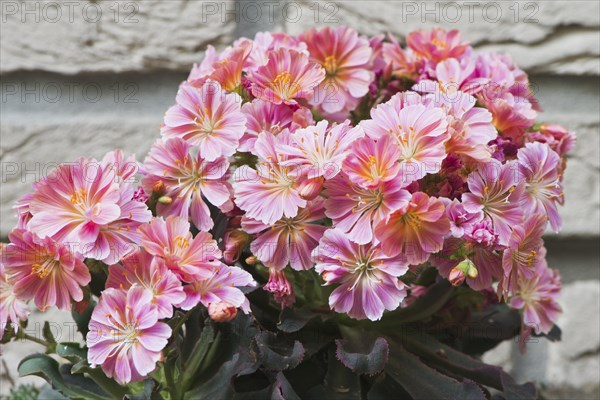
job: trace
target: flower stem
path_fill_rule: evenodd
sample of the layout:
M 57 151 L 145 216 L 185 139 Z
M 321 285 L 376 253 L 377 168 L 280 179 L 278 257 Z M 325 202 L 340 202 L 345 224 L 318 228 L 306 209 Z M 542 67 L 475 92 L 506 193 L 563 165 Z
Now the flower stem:
M 21 330 L 17 333 L 17 338 L 20 339 L 30 340 L 31 341 L 39 344 L 48 348 L 52 346 L 48 341 L 30 335 Z

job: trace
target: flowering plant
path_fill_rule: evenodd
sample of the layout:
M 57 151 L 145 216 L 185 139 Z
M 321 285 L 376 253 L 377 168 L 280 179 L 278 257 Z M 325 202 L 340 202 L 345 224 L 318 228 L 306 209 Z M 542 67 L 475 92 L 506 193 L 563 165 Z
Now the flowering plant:
M 17 202 L 18 223 L 2 252 L 0 268 L 2 341 L 32 338 L 61 360 L 40 354 L 29 356 L 19 365 L 21 375 L 41 375 L 66 397 L 100 399 L 127 396 L 132 399 L 251 398 L 491 398 L 491 388 L 510 398 L 536 398 L 533 384 L 517 385 L 503 370 L 481 363 L 477 357 L 502 341 L 517 337 L 523 347 L 532 335 L 558 339 L 561 331 L 554 324 L 561 310 L 555 299 L 561 289 L 558 273 L 547 266 L 542 233 L 562 227 L 557 208 L 563 203 L 562 179 L 566 153 L 574 146 L 575 136 L 560 125 L 535 123 L 539 108 L 526 75 L 505 54 L 476 54 L 457 32 L 439 29 L 409 33 L 404 47 L 392 36 L 365 37 L 346 27 L 311 29 L 300 36 L 261 32 L 253 39 L 242 38 L 218 54 L 210 45 L 201 64 L 195 65 L 164 117 L 160 135 L 142 164 L 117 149 L 100 160 L 85 157 L 59 167 L 33 185 L 33 190 Z M 53 306 L 71 312 L 86 343 L 59 342 L 46 327 L 42 338 L 29 336 L 25 327 L 30 304 L 43 311 Z

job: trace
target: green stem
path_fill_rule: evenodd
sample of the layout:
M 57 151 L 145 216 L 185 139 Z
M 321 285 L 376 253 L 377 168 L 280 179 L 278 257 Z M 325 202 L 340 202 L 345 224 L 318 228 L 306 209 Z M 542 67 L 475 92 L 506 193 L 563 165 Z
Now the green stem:
M 170 360 L 166 360 L 164 364 L 164 370 L 165 376 L 167 383 L 169 392 L 171 396 L 171 400 L 180 400 L 180 395 L 177 389 L 179 387 L 175 384 L 174 377 L 174 372 Z
M 35 337 L 25 333 L 24 331 L 20 330 L 17 336 L 18 339 L 22 339 L 29 340 L 44 346 L 48 348 L 52 346 L 48 341 Z
M 172 329 L 172 337 L 175 337 L 179 330 L 187 320 L 191 314 L 194 309 L 193 307 L 191 310 L 187 311 L 174 327 Z

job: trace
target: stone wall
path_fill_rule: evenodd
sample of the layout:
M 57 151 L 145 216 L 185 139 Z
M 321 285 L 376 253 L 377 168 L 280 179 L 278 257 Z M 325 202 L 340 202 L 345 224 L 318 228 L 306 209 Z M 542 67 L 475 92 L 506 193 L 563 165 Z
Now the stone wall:
M 192 64 L 201 60 L 204 49 L 209 43 L 221 48 L 239 35 L 251 35 L 260 30 L 281 30 L 296 34 L 310 26 L 347 24 L 366 34 L 389 32 L 401 37 L 413 29 L 436 26 L 458 29 L 478 49 L 510 52 L 517 64 L 529 72 L 536 92 L 544 109 L 541 120 L 561 123 L 578 132 L 578 142 L 565 177 L 566 205 L 561 211 L 566 226 L 559 236 L 548 235 L 550 265 L 560 269 L 566 281 L 564 304 L 566 310 L 563 343 L 531 354 L 546 354 L 551 363 L 536 372 L 535 379 L 553 386 L 598 384 L 598 312 L 576 313 L 582 305 L 588 311 L 599 302 L 598 238 L 600 234 L 600 99 L 600 3 L 596 1 L 473 1 L 467 2 L 431 1 L 293 1 L 198 1 L 194 0 L 98 1 L 22 1 L 2 0 L 0 4 L 0 75 L 1 79 L 0 158 L 2 170 L 0 220 L 0 237 L 4 238 L 15 222 L 11 208 L 13 202 L 54 165 L 84 155 L 99 157 L 108 150 L 119 147 L 143 157 L 158 134 L 163 113 L 173 101 L 179 82 L 184 79 Z M 509 344 L 490 356 L 519 372 L 528 360 L 509 356 L 512 351 Z M 581 340 L 582 331 L 591 334 L 595 341 Z M 581 363 L 579 353 L 590 362 Z M 586 375 L 577 371 L 592 371 Z

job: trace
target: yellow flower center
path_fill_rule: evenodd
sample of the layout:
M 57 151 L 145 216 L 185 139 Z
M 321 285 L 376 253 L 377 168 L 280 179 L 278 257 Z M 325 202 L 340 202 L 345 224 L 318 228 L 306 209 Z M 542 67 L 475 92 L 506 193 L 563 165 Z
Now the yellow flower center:
M 31 273 L 37 275 L 41 279 L 47 278 L 58 264 L 58 262 L 50 257 L 48 257 L 40 264 L 37 263 L 32 265 Z
M 446 42 L 441 39 L 437 38 L 435 38 L 431 40 L 431 43 L 435 45 L 438 49 L 444 49 L 446 46 L 447 45 Z
M 336 58 L 332 55 L 328 55 L 325 59 L 323 63 L 323 67 L 324 67 L 328 76 L 332 76 L 336 73 L 338 66 Z
M 70 196 L 70 200 L 71 204 L 79 204 L 83 203 L 87 195 L 87 192 L 83 189 L 79 189 L 81 190 L 76 191 Z
M 176 246 L 182 249 L 185 249 L 189 247 L 189 243 L 188 239 L 181 235 L 174 237 L 174 241 L 176 245 Z
M 416 214 L 412 213 L 406 213 L 401 217 L 402 223 L 409 226 L 414 229 L 418 229 L 420 226 L 422 222 L 421 220 Z
M 290 99 L 294 97 L 298 90 L 298 88 L 293 79 L 292 75 L 287 71 L 283 71 L 277 75 L 273 81 L 273 91 L 279 94 L 282 98 L 286 99 Z

